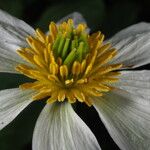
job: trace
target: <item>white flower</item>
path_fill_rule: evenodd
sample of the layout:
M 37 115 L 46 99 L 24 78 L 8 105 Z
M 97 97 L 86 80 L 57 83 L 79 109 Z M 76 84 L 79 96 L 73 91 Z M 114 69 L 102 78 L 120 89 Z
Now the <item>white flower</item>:
M 125 71 L 125 69 L 132 69 L 150 63 L 150 24 L 146 23 L 140 23 L 125 29 L 117 34 L 107 41 L 112 43 L 112 46 L 118 50 L 117 54 L 108 64 L 123 64 L 124 71 L 119 70 L 121 74 L 118 81 L 113 84 L 113 88 L 108 90 L 104 95 L 98 96 L 93 96 L 97 92 L 89 93 L 91 100 L 87 102 L 84 98 L 86 92 L 82 89 L 82 94 L 75 89 L 76 93 L 73 90 L 73 93 L 78 100 L 94 106 L 112 138 L 122 150 L 146 150 L 150 149 L 150 70 L 136 71 L 131 70 Z M 33 137 L 33 150 L 98 150 L 100 147 L 94 135 L 82 120 L 74 111 L 70 103 L 66 102 L 55 102 L 53 103 L 47 103 L 39 117 L 36 124 Z M 5 12 L 0 11 L 0 72 L 19 73 L 15 68 L 20 64 L 24 64 L 29 65 L 29 63 L 24 60 L 17 54 L 17 50 L 25 47 L 29 47 L 25 39 L 29 36 L 35 37 L 35 33 L 34 29 L 22 21 L 11 16 Z M 26 107 L 33 101 L 33 96 L 37 91 L 29 89 L 23 90 L 19 88 L 9 89 L 0 91 L 0 129 L 3 129 L 7 125 Z M 79 13 L 75 13 L 69 16 L 69 18 L 73 18 L 75 25 L 84 22 L 82 17 Z M 60 101 L 64 101 L 65 97 L 62 92 L 58 94 Z M 65 66 L 62 70 L 62 76 L 67 75 Z M 73 80 L 65 80 L 67 85 L 73 82 Z M 106 90 L 107 88 L 102 86 L 100 90 Z M 57 100 L 54 98 L 49 102 Z M 118 66 L 117 70 L 122 66 Z M 54 93 L 50 95 L 54 97 Z M 73 102 L 71 98 L 69 102 Z M 98 87 L 93 86 L 98 90 Z M 113 54 L 116 52 L 114 49 Z

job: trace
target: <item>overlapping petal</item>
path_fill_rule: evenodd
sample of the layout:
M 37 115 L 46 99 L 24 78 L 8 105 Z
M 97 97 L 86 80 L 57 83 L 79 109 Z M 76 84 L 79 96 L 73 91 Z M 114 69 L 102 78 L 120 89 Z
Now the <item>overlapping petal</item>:
M 34 92 L 30 90 L 29 92 L 29 90 L 23 91 L 17 88 L 13 88 L 15 89 L 9 89 L 0 91 L 0 130 L 4 128 L 7 125 L 13 120 L 15 119 L 20 112 L 32 102 L 31 98 L 33 93 L 34 93 Z
M 148 150 L 150 147 L 150 105 L 149 101 L 133 95 L 127 92 L 120 90 L 119 90 L 111 92 L 104 97 L 99 98 L 95 98 L 93 101 L 96 109 L 99 114 L 100 117 L 114 141 L 117 143 L 121 150 Z
M 0 72 L 4 72 L 17 73 L 14 68 L 19 63 L 24 62 L 19 56 L 16 52 L 17 49 L 21 47 L 26 47 L 27 45 L 25 38 L 30 35 L 32 35 L 34 34 L 34 30 L 28 25 L 24 22 L 16 18 L 1 10 L 0 11 L 0 49 Z
M 72 19 L 74 23 L 75 27 L 76 26 L 81 23 L 87 24 L 86 20 L 83 18 L 82 14 L 81 14 L 78 12 L 74 12 L 64 17 L 57 22 L 58 25 L 63 22 L 69 20 L 67 19 Z M 88 26 L 86 31 L 89 32 L 90 31 L 90 27 L 89 29 Z M 49 33 L 49 32 L 50 31 L 46 32 Z
M 150 63 L 150 24 L 148 23 L 140 23 L 135 25 L 134 25 L 127 28 L 121 31 L 108 40 L 112 45 L 114 47 L 118 50 L 118 54 L 111 63 L 122 63 L 124 64 L 124 68 L 134 68 Z
M 75 27 L 76 26 L 81 23 L 83 23 L 87 24 L 86 21 L 81 14 L 77 12 L 74 12 L 64 17 L 57 22 L 59 24 L 63 22 L 68 20 L 69 19 L 73 19 L 74 23 Z
M 73 109 L 69 103 L 55 103 L 53 104 L 47 104 L 42 112 L 39 117 L 34 131 L 33 140 L 33 150 L 99 150 L 100 148 L 98 144 L 96 139 L 93 134 L 90 130 L 77 114 L 75 113 Z

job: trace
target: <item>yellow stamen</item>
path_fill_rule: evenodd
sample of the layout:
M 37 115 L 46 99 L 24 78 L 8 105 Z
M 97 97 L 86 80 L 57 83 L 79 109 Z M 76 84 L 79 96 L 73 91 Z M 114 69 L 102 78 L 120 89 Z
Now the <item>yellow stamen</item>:
M 60 65 L 60 76 L 64 79 L 66 79 L 68 75 L 68 67 L 66 65 L 62 65 L 61 67 Z
M 50 73 L 54 75 L 57 75 L 58 73 L 58 64 L 54 63 L 51 63 L 50 66 L 49 70 L 50 68 Z
M 54 22 L 51 22 L 49 28 L 49 30 L 52 36 L 53 41 L 56 39 L 57 31 L 58 33 L 57 28 Z
M 67 85 L 69 85 L 73 83 L 75 81 L 72 79 L 70 80 L 66 80 L 65 83 Z
M 60 90 L 58 93 L 58 101 L 64 101 L 66 93 L 65 95 L 65 92 L 67 91 L 63 90 Z
M 77 82 L 77 84 L 80 84 L 87 83 L 87 78 L 83 78 L 85 79 L 79 79 Z
M 17 71 L 34 80 L 34 82 L 29 83 L 25 83 L 19 86 L 24 90 L 29 89 L 35 90 L 38 92 L 31 98 L 34 100 L 40 100 L 48 97 L 47 102 L 48 103 L 68 101 L 70 103 L 74 103 L 78 100 L 80 102 L 85 102 L 88 106 L 92 106 L 92 97 L 103 96 L 103 93 L 114 89 L 112 84 L 119 80 L 118 76 L 121 74 L 117 71 L 122 67 L 122 64 L 111 64 L 111 60 L 117 55 L 117 50 L 114 48 L 112 48 L 110 43 L 103 44 L 104 36 L 101 32 L 99 32 L 89 35 L 86 31 L 87 26 L 84 24 L 80 24 L 75 27 L 72 19 L 70 19 L 66 22 L 64 22 L 59 25 L 57 25 L 53 22 L 50 23 L 49 28 L 49 32 L 47 35 L 42 31 L 38 28 L 35 32 L 35 37 L 30 36 L 26 38 L 26 40 L 29 46 L 27 47 L 21 48 L 16 52 L 30 65 L 19 64 L 15 67 Z
M 72 74 L 78 76 L 79 75 L 81 70 L 81 66 L 79 62 L 75 61 L 73 64 L 72 69 Z
M 50 96 L 48 95 L 52 92 L 51 91 L 50 89 L 46 90 L 43 90 L 41 91 L 37 94 L 32 97 L 33 100 L 39 100 L 44 98 L 48 96 Z
M 46 39 L 46 37 L 44 33 L 38 28 L 39 29 L 36 29 L 37 38 L 42 42 L 44 43 Z

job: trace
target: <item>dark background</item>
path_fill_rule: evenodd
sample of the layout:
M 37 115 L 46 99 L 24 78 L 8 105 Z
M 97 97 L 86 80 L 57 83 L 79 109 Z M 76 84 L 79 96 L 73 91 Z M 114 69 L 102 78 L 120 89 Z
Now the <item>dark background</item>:
M 67 0 L 0 0 L 0 8 L 7 11 L 11 14 L 17 17 L 22 19 L 31 25 L 35 28 L 40 27 L 45 31 L 48 29 L 48 25 L 50 21 L 58 21 L 62 17 L 74 11 L 77 11 L 83 14 L 92 32 L 100 30 L 106 35 L 106 38 L 110 37 L 118 31 L 126 27 L 135 23 L 143 21 L 150 22 L 150 0 L 73 0 L 75 1 Z M 44 102 L 35 102 L 26 109 L 10 124 L 0 132 L 0 150 L 31 150 L 31 146 L 32 136 L 33 131 L 36 120 L 41 110 L 44 105 Z M 97 138 L 103 150 L 120 150 L 113 141 L 107 132 L 104 126 L 100 121 L 96 112 L 92 107 L 90 108 L 82 104 L 77 104 L 75 109 L 80 116 L 87 124 L 91 129 Z M 28 80 L 28 79 L 19 75 L 12 75 L 1 73 L 0 76 L 0 89 L 3 89 L 16 87 L 20 84 Z

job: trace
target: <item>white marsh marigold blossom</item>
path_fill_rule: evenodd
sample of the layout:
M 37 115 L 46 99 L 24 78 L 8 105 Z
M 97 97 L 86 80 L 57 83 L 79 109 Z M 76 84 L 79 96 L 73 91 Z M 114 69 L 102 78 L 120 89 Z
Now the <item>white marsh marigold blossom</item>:
M 120 32 L 108 41 L 104 42 L 104 35 L 100 32 L 89 34 L 87 27 L 81 15 L 77 13 L 73 13 L 66 21 L 62 21 L 58 24 L 51 22 L 49 26 L 49 32 L 46 34 L 39 29 L 34 30 L 24 22 L 15 18 L 0 10 L 0 72 L 4 72 L 22 74 L 32 79 L 33 82 L 24 83 L 18 88 L 4 90 L 0 91 L 0 130 L 8 124 L 27 106 L 34 101 L 46 99 L 46 105 L 39 117 L 36 124 L 33 137 L 33 150 L 98 150 L 100 147 L 94 135 L 82 120 L 74 111 L 71 104 L 78 101 L 89 106 L 94 106 L 112 138 L 122 150 L 148 150 L 150 147 L 150 71 L 146 70 L 140 71 L 125 71 L 125 69 L 132 69 L 150 63 L 150 25 L 147 23 L 141 23 L 130 27 Z

